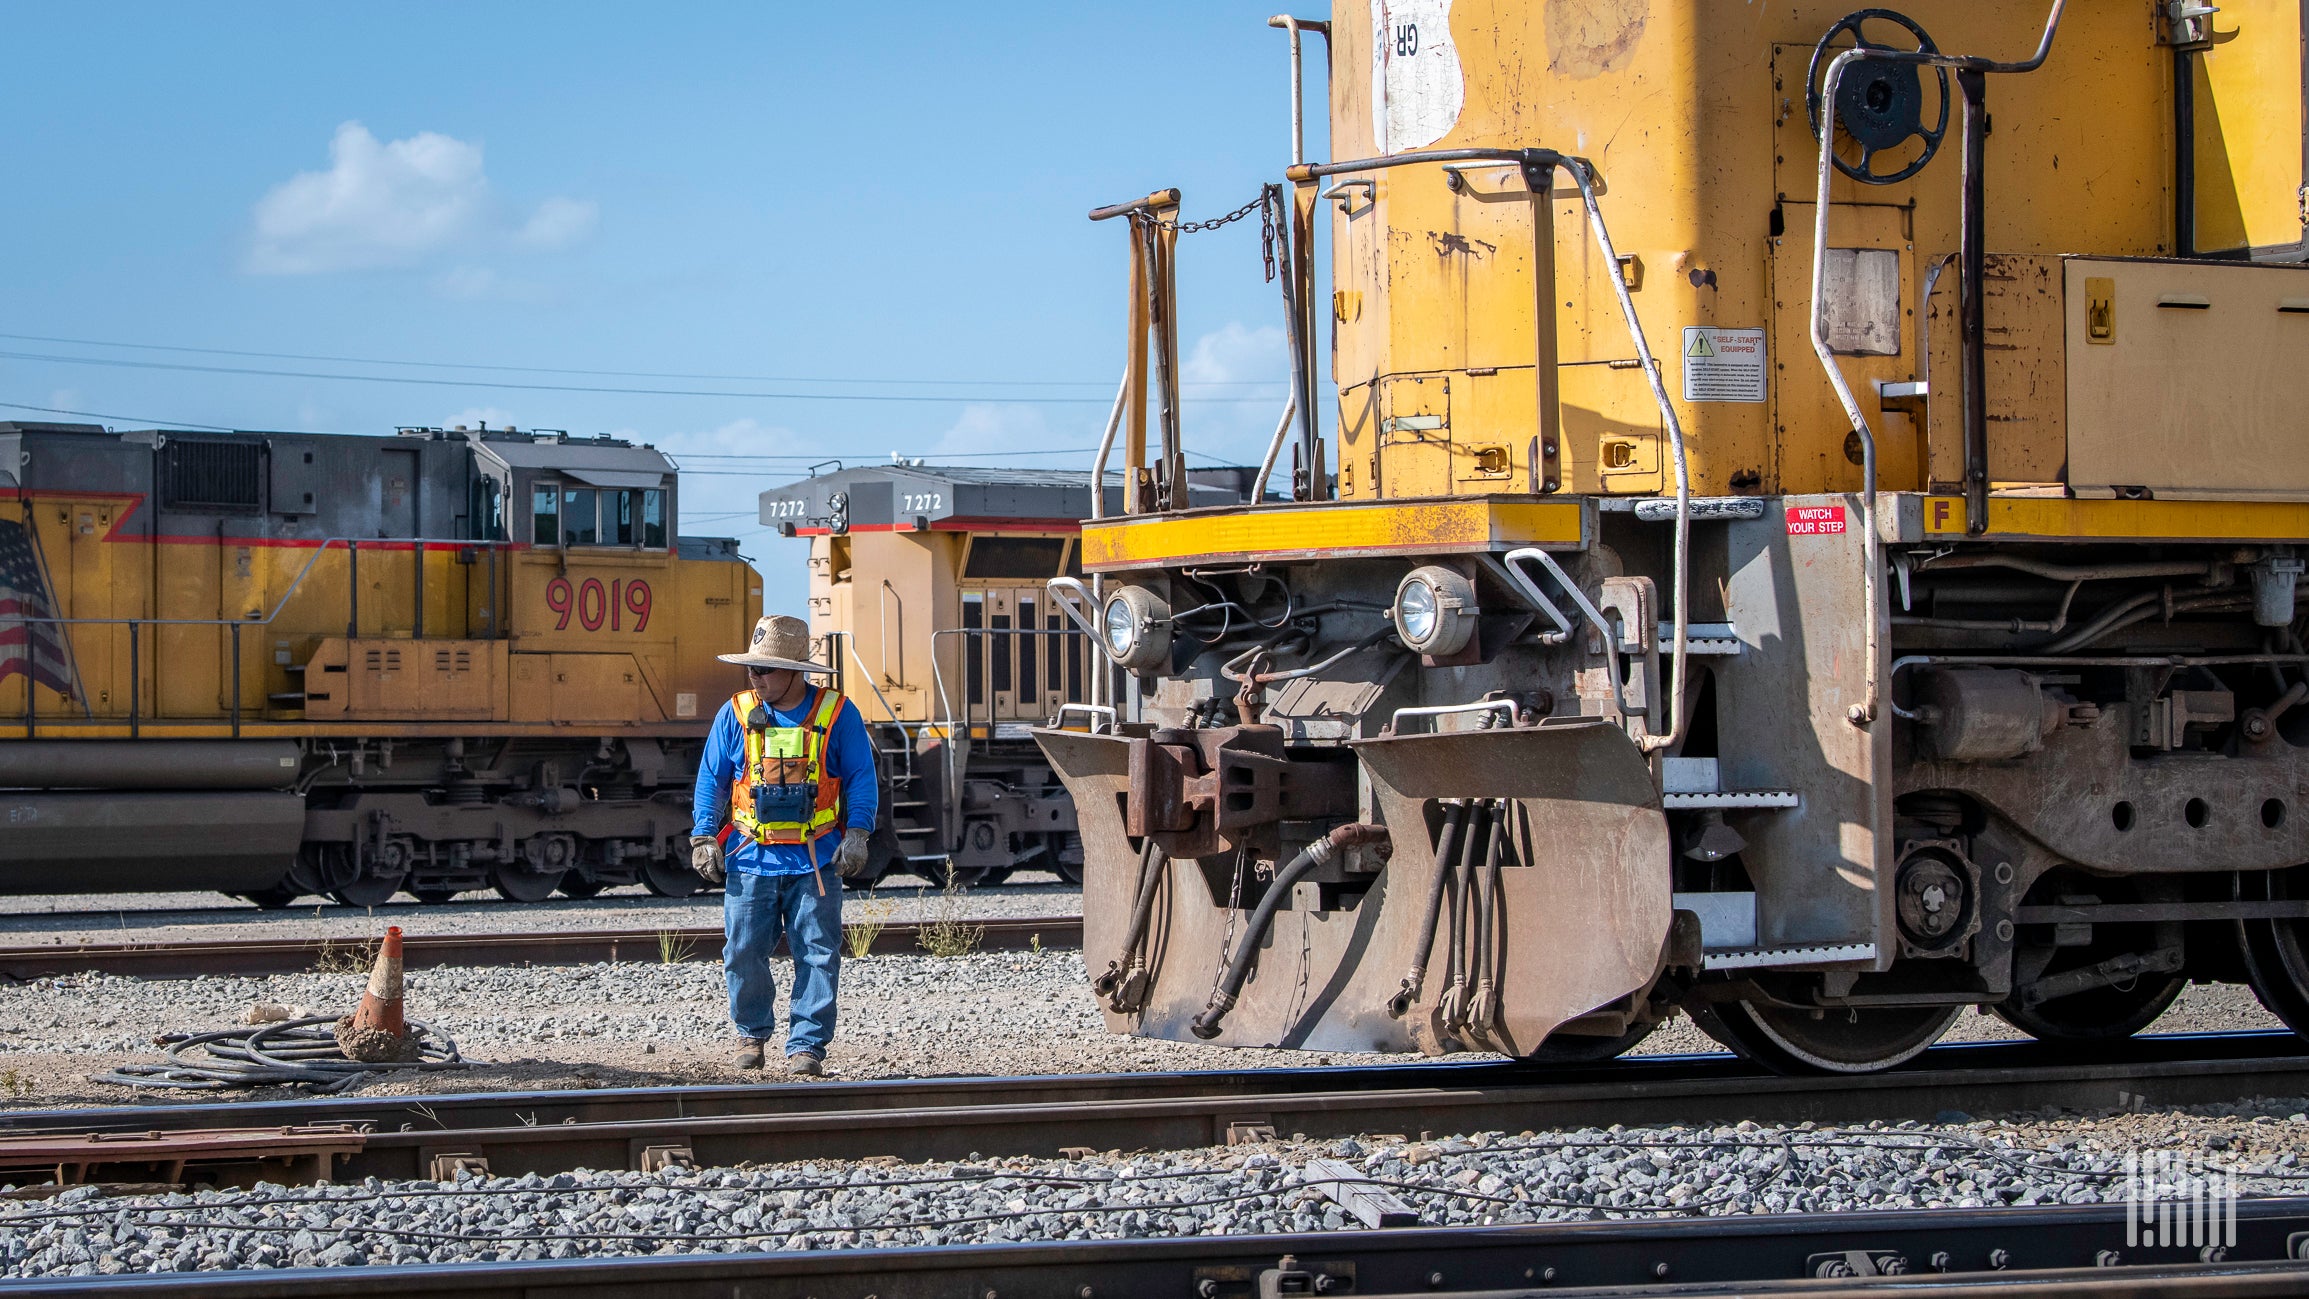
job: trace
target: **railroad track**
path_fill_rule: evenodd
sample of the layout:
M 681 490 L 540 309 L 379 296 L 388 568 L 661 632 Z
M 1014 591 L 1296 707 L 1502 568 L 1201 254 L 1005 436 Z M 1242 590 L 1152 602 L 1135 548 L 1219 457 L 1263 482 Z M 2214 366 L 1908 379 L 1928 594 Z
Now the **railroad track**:
M 1723 1057 L 1662 1057 L 1567 1069 L 1456 1063 L 1362 1068 L 364 1098 L 18 1113 L 0 1116 L 1 1167 L 47 1166 L 87 1180 L 196 1180 L 443 1179 L 463 1170 L 493 1175 L 894 1155 L 910 1161 L 1060 1153 L 1076 1148 L 1173 1149 L 1268 1136 L 1761 1121 L 1842 1123 L 2056 1106 L 2146 1108 L 2309 1091 L 2309 1049 L 2289 1034 L 2245 1033 L 2131 1040 L 2084 1051 L 2024 1043 L 1936 1047 L 1904 1070 L 1854 1079 L 1761 1076 Z M 1933 1296 L 2241 1297 L 2309 1292 L 2309 1199 L 2240 1200 L 2234 1242 L 2224 1255 L 2127 1241 L 2127 1204 L 1610 1221 L 1254 1236 L 590 1259 L 571 1261 L 14 1281 L 11 1294 L 56 1296 L 151 1292 L 251 1299 L 314 1294 L 468 1297 L 813 1295 L 821 1299 L 1006 1299 L 1035 1294 L 1091 1299 L 1176 1299 L 1618 1293 L 1852 1296 L 1926 1290 Z
M 650 1170 L 671 1161 L 707 1166 L 896 1156 L 911 1162 L 1101 1150 L 1185 1149 L 1265 1138 L 1572 1128 L 1623 1124 L 1838 1123 L 1931 1118 L 1954 1108 L 1977 1114 L 2056 1108 L 2088 1110 L 2183 1106 L 2256 1095 L 2309 1095 L 2309 1048 L 2289 1033 L 2239 1033 L 2132 1039 L 2087 1051 L 2028 1043 L 1937 1046 L 1901 1070 L 1859 1077 L 1784 1078 L 1759 1073 L 1726 1057 L 1653 1057 L 1571 1068 L 1492 1063 L 1071 1076 L 308 1099 L 0 1114 L 0 1177 L 66 1169 L 65 1181 L 152 1183 L 160 1172 L 184 1182 L 449 1178 L 459 1168 L 496 1175 L 553 1174 L 578 1168 Z M 280 1143 L 270 1159 L 245 1153 L 259 1137 Z M 228 1134 L 242 1145 L 206 1150 Z
M 368 947 L 362 940 L 338 938 L 0 947 L 0 979 L 17 981 L 93 972 L 157 979 L 298 973 L 330 959 L 356 959 Z M 720 961 L 724 931 L 717 926 L 635 930 L 437 935 L 411 935 L 404 938 L 405 966 L 410 969 L 447 966 L 567 965 L 622 961 Z M 1080 947 L 1081 923 L 1079 916 L 962 920 L 983 930 L 977 945 L 982 951 Z M 879 954 L 919 951 L 923 923 L 891 923 L 877 933 L 871 950 Z
M 2128 1247 L 2124 1205 L 1560 1223 L 1519 1226 L 1009 1245 L 350 1268 L 11 1281 L 11 1296 L 188 1295 L 208 1299 L 304 1299 L 318 1293 L 415 1299 L 511 1299 L 549 1294 L 562 1299 L 729 1299 L 734 1296 L 810 1295 L 820 1299 L 1018 1299 L 1023 1296 L 1068 1296 L 1072 1299 L 1264 1299 L 1538 1295 L 1800 1295 L 1820 1299 L 1919 1293 L 1938 1299 L 2029 1299 L 2057 1295 L 2110 1299 L 2233 1299 L 2300 1294 L 2309 1287 L 2309 1263 L 2297 1261 L 2309 1229 L 2309 1198 L 2240 1201 L 2235 1244 L 2220 1262 L 2200 1261 L 2199 1250 Z

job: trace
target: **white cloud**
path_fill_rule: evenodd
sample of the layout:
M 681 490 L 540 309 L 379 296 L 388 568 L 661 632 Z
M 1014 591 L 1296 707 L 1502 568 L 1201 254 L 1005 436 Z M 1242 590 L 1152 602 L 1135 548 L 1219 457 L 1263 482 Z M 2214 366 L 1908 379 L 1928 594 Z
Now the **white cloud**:
M 255 238 L 247 268 L 262 274 L 305 274 L 412 264 L 471 236 L 484 215 L 488 191 L 480 146 L 431 132 L 383 144 L 357 121 L 340 125 L 330 145 L 332 164 L 328 171 L 301 173 L 267 193 L 254 208 Z
M 598 205 L 592 201 L 557 196 L 545 199 L 514 237 L 514 242 L 522 247 L 542 250 L 564 248 L 582 241 L 592 233 L 598 218 Z
M 245 269 L 256 274 L 299 275 L 424 265 L 448 256 L 496 246 L 535 251 L 566 248 L 590 236 L 598 218 L 595 202 L 558 196 L 545 199 L 526 220 L 516 224 L 503 214 L 486 177 L 482 145 L 432 131 L 384 143 L 357 121 L 338 126 L 329 146 L 331 165 L 327 170 L 302 172 L 270 190 L 255 204 Z M 435 286 L 451 297 L 480 297 L 495 287 L 486 268 L 458 267 Z
M 1284 330 L 1278 326 L 1252 328 L 1234 321 L 1198 339 L 1179 368 L 1182 381 L 1186 385 L 1254 383 L 1284 385 L 1288 383 L 1288 348 Z
M 1086 445 L 1080 432 L 1054 435 L 1043 407 L 996 403 L 973 403 L 965 406 L 952 424 L 938 435 L 927 451 L 917 453 L 934 463 L 942 456 L 1001 451 L 1029 451 L 1038 447 Z M 1089 433 L 1090 441 L 1096 442 L 1096 431 Z
M 469 407 L 457 414 L 445 418 L 439 422 L 438 427 L 452 429 L 462 426 L 469 429 L 477 429 L 484 426 L 501 429 L 517 427 L 517 422 L 512 412 L 492 406 L 483 408 Z

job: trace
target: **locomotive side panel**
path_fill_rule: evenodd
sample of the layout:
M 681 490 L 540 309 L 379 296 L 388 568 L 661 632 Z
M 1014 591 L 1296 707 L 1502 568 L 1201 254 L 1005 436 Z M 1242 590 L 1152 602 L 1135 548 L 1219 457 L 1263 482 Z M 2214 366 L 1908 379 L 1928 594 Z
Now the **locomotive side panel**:
M 28 426 L 8 434 L 19 453 L 9 580 L 32 615 L 0 680 L 23 754 L 42 758 L 4 764 L 19 815 L 67 816 L 59 783 L 79 780 L 118 808 L 137 805 L 156 745 L 199 736 L 229 746 L 292 740 L 297 755 L 269 784 L 304 811 L 301 834 L 267 836 L 281 799 L 246 808 L 248 835 L 216 834 L 166 861 L 131 863 L 91 887 L 218 887 L 279 902 L 309 891 L 374 902 L 405 886 L 425 897 L 493 884 L 513 898 L 641 880 L 675 892 L 699 887 L 680 862 L 687 807 L 676 808 L 704 731 L 699 698 L 718 699 L 730 673 L 712 655 L 740 642 L 759 611 L 760 583 L 727 540 L 675 537 L 672 465 L 654 451 L 607 441 L 415 431 L 387 439 L 302 435 L 110 434 L 85 426 Z M 74 887 L 67 859 L 22 845 L 0 887 L 22 892 Z M 220 808 L 247 798 L 212 789 Z

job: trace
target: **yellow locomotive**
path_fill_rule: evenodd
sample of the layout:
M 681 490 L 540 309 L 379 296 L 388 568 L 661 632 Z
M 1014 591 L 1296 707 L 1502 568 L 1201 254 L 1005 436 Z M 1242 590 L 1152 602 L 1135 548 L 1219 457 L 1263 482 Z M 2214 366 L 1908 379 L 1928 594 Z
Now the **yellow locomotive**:
M 2206 5 L 2084 0 L 2040 6 L 1918 0 L 1903 11 L 1691 0 L 1372 0 L 1290 28 L 1293 85 L 1328 52 L 1331 162 L 1296 159 L 1263 200 L 1282 241 L 1294 400 L 1269 461 L 1290 446 L 1295 500 L 1212 511 L 1182 498 L 1173 291 L 1180 196 L 1172 189 L 1092 214 L 1127 227 L 1133 290 L 1128 377 L 1116 413 L 1125 512 L 1084 526 L 1083 566 L 1104 589 L 1067 607 L 1138 684 L 1119 727 L 1038 736 L 1075 797 L 1086 847 L 1086 962 L 1115 1031 L 1239 1044 L 1601 1058 L 1623 1051 L 1679 1006 L 1730 1047 L 1780 1070 L 1871 1071 L 1913 1056 L 1974 1005 L 2048 1040 L 2126 1036 L 2152 1021 L 2189 979 L 2246 981 L 2286 1023 L 2309 1033 L 2309 657 L 2299 592 L 2309 531 L 2309 297 L 2301 5 L 2285 0 Z M 1311 399 L 1325 312 L 1339 408 L 1327 434 Z M 1330 240 L 1330 301 L 1315 299 L 1316 231 Z
M 945 466 L 900 459 L 885 465 L 821 465 L 826 471 L 760 493 L 760 520 L 787 536 L 809 538 L 809 609 L 813 634 L 874 736 L 884 795 L 873 863 L 847 885 L 870 889 L 890 872 L 905 871 L 962 887 L 999 883 L 1015 869 L 1042 870 L 1079 885 L 1083 852 L 1072 805 L 1030 732 L 1053 719 L 1077 726 L 1100 713 L 1114 674 L 1044 588 L 1051 579 L 1080 580 L 1079 520 L 1120 508 L 1121 478 L 1111 474 L 1099 502 L 1076 471 Z M 1201 506 L 1243 501 L 1245 468 L 1191 470 L 1189 489 Z
M 520 902 L 638 881 L 672 896 L 703 887 L 687 866 L 690 785 L 708 721 L 735 682 L 713 654 L 741 642 L 761 610 L 761 582 L 729 540 L 679 537 L 677 467 L 652 447 L 531 431 L 406 429 L 391 437 L 107 430 L 87 425 L 0 424 L 0 860 L 0 893 L 221 889 L 277 907 L 310 893 L 371 906 L 404 889 L 427 901 L 486 886 Z

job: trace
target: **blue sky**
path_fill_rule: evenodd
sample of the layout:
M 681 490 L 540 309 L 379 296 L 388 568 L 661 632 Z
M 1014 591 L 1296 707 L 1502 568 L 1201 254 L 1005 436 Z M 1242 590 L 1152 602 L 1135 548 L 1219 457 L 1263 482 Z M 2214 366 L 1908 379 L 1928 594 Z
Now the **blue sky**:
M 685 459 L 686 532 L 744 535 L 777 603 L 799 602 L 801 550 L 759 532 L 752 496 L 809 460 L 1074 448 L 1093 445 L 1122 362 L 1123 232 L 1085 220 L 1087 208 L 1177 184 L 1194 219 L 1239 206 L 1287 162 L 1286 44 L 1263 6 L 1187 5 L 200 6 L 12 6 L 4 17 L 11 76 L 0 154 L 10 191 L 0 226 L 0 402 L 95 412 L 117 427 L 172 425 L 379 433 L 401 424 L 504 423 L 637 437 Z M 1254 458 L 1281 407 L 1280 298 L 1261 278 L 1256 218 L 1185 241 L 1180 270 L 1189 445 L 1224 459 Z M 507 384 L 705 389 L 744 397 L 547 391 Z M 566 374 L 366 364 L 379 360 L 558 369 Z M 359 359 L 363 362 L 206 354 L 162 347 Z M 758 377 L 697 380 L 608 375 L 607 371 Z M 69 418 L 0 406 L 0 418 Z M 1322 156 L 1319 107 L 1309 149 Z

